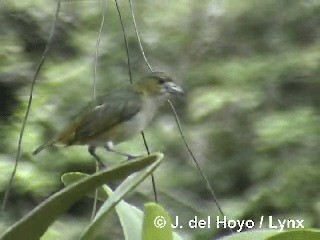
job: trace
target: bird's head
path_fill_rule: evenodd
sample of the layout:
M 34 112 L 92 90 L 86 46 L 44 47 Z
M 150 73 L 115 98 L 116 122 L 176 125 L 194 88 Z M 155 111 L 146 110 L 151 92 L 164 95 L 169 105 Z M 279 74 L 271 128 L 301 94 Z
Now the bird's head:
M 184 93 L 183 89 L 175 83 L 173 81 L 166 73 L 162 72 L 152 72 L 152 73 L 144 78 L 138 82 L 135 83 L 134 90 L 141 93 L 149 95 L 167 95 L 171 94 L 176 95 L 183 95 Z

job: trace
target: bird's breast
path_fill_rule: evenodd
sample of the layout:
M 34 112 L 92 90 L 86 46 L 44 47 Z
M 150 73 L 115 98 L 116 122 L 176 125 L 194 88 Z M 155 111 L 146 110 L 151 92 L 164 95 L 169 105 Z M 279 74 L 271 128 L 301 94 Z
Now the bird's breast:
M 144 102 L 140 111 L 132 118 L 124 123 L 124 125 L 128 125 L 127 126 L 137 130 L 137 132 L 139 132 L 145 129 L 149 124 L 154 117 L 158 109 L 158 104 L 153 101 L 144 101 Z
M 147 99 L 143 101 L 141 109 L 131 118 L 118 126 L 119 130 L 117 136 L 117 138 L 113 140 L 115 144 L 126 140 L 136 135 L 145 129 L 150 123 L 156 114 L 158 110 L 160 101 L 158 101 L 155 99 Z

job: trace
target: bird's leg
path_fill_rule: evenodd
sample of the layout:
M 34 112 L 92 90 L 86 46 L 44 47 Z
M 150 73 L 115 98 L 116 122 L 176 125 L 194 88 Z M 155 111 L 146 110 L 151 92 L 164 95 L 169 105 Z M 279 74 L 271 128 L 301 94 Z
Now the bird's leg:
M 111 142 L 106 142 L 108 143 L 104 146 L 107 151 L 115 153 L 119 155 L 127 157 L 127 160 L 131 160 L 136 158 L 139 156 L 134 156 L 126 153 L 120 152 L 114 149 L 113 143 Z
M 97 155 L 95 151 L 96 149 L 97 148 L 93 146 L 89 146 L 88 149 L 88 153 L 89 151 L 90 155 L 92 155 L 96 161 L 97 161 L 101 168 L 105 168 L 106 166 L 102 161 L 98 155 Z

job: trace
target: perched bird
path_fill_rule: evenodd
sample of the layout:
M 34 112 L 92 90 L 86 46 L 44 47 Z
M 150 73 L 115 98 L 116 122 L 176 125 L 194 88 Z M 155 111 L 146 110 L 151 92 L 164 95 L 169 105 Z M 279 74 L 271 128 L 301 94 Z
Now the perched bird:
M 33 153 L 34 156 L 46 147 L 59 144 L 64 146 L 79 145 L 87 145 L 89 153 L 98 161 L 100 165 L 104 166 L 101 160 L 95 152 L 97 146 L 103 146 L 107 151 L 113 152 L 127 157 L 132 158 L 130 154 L 123 153 L 115 150 L 113 146 L 127 140 L 144 130 L 149 124 L 157 112 L 159 108 L 171 94 L 178 95 L 183 94 L 182 88 L 174 83 L 172 79 L 163 72 L 153 72 L 148 76 L 124 88 L 121 88 L 98 98 L 92 102 L 80 112 L 76 118 L 61 131 L 50 141 L 38 147 Z

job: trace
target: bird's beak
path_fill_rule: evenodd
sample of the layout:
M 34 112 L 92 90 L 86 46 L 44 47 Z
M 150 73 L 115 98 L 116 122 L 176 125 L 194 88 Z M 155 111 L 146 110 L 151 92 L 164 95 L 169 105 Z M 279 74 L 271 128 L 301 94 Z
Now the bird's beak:
M 168 93 L 176 95 L 183 95 L 185 94 L 182 88 L 174 83 L 175 82 L 169 82 L 165 83 L 165 88 Z

